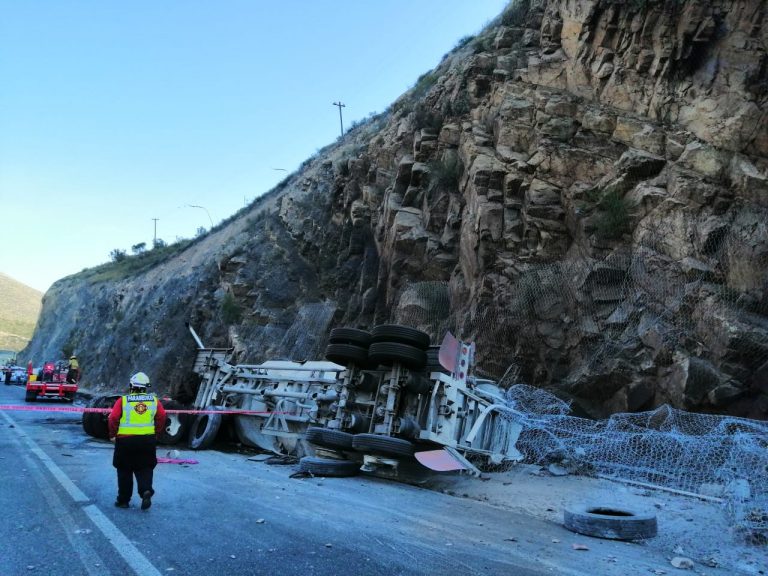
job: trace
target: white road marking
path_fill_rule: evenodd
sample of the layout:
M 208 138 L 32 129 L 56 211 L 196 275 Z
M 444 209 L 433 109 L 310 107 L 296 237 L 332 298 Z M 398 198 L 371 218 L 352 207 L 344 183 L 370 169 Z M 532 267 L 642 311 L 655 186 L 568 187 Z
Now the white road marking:
M 83 509 L 93 522 L 102 532 L 120 554 L 126 562 L 135 572 L 138 576 L 160 576 L 160 572 L 153 565 L 133 544 L 101 511 L 97 506 L 92 504 L 87 506 Z
M 101 511 L 96 505 L 92 504 L 83 508 L 84 511 L 124 560 L 134 571 L 139 576 L 161 576 L 161 574 L 154 566 L 133 544 Z M 36 455 L 70 496 L 77 502 L 86 502 L 90 500 L 53 461 L 9 415 L 0 412 L 1 416 L 12 425 L 16 433 L 27 445 L 32 453 Z
M 43 468 L 40 463 L 35 461 L 29 452 L 24 451 L 24 446 L 19 439 L 19 449 L 32 478 L 37 486 L 55 517 L 63 528 L 65 535 L 72 548 L 78 556 L 81 564 L 89 576 L 108 576 L 112 573 L 106 568 L 103 560 L 88 543 L 87 539 L 76 536 L 78 529 L 82 527 L 64 504 L 61 497 L 49 478 L 44 473 Z

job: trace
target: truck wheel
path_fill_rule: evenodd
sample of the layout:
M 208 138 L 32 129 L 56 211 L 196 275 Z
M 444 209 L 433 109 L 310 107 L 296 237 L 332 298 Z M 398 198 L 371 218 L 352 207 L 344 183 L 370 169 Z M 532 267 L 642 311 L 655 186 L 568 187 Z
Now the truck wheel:
M 329 361 L 345 366 L 352 364 L 360 366 L 366 365 L 368 360 L 368 349 L 357 345 L 332 343 L 327 346 L 325 356 Z
M 95 437 L 93 424 L 94 416 L 98 416 L 98 414 L 87 412 L 83 412 L 82 424 L 84 432 L 89 436 Z
M 189 431 L 190 425 L 190 414 L 167 413 L 165 426 L 159 437 L 159 443 L 169 445 L 174 445 L 180 442 L 186 435 Z M 184 408 L 179 402 L 171 401 L 163 404 L 165 409 L 172 410 L 179 410 Z
M 368 358 L 373 362 L 380 364 L 388 365 L 398 362 L 411 369 L 415 370 L 419 370 L 423 369 L 427 361 L 426 353 L 422 350 L 406 344 L 394 342 L 376 342 L 370 345 L 368 353 Z
M 38 391 L 34 390 L 27 389 L 25 395 L 25 402 L 35 402 L 37 397 L 37 392 Z
M 299 466 L 299 471 L 308 473 L 316 476 L 333 477 L 350 477 L 358 474 L 360 467 L 360 463 L 348 460 L 320 458 L 307 456 L 300 459 Z
M 354 435 L 349 433 L 337 430 L 318 427 L 309 427 L 306 432 L 306 439 L 313 444 L 324 447 L 346 450 L 352 450 L 352 443 Z
M 635 540 L 651 538 L 657 535 L 657 520 L 655 515 L 641 513 L 636 511 L 609 506 L 589 505 L 575 505 L 564 508 L 564 527 L 576 533 L 602 538 L 621 540 Z
M 194 450 L 203 450 L 209 448 L 213 443 L 221 426 L 223 416 L 220 414 L 198 414 L 193 423 L 189 433 L 189 447 Z M 222 407 L 211 406 L 205 409 L 210 410 L 222 409 Z
M 90 429 L 92 430 L 92 436 L 96 438 L 107 440 L 109 439 L 108 414 L 100 412 L 91 412 L 84 415 L 90 415 L 89 422 Z M 116 400 L 115 396 L 97 396 L 90 402 L 89 407 L 98 408 L 111 408 Z M 84 429 L 85 427 L 85 417 L 84 419 Z
M 386 456 L 394 456 L 399 457 L 406 456 L 413 456 L 414 452 L 414 445 L 410 441 L 393 437 L 374 434 L 356 434 L 353 439 L 353 448 L 361 452 Z
M 430 336 L 426 333 L 410 327 L 394 324 L 385 324 L 374 327 L 371 333 L 373 342 L 396 342 L 409 345 L 422 350 L 427 349 L 430 343 Z
M 371 344 L 371 335 L 368 331 L 352 328 L 336 328 L 331 330 L 329 340 L 330 344 L 349 344 L 366 348 Z

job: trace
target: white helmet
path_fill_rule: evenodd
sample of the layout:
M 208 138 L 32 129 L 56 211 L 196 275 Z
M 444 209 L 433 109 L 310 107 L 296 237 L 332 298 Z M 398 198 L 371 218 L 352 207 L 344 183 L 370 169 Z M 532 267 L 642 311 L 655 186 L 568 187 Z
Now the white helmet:
M 134 388 L 148 388 L 150 385 L 150 379 L 145 373 L 141 372 L 136 372 L 130 379 L 130 386 Z

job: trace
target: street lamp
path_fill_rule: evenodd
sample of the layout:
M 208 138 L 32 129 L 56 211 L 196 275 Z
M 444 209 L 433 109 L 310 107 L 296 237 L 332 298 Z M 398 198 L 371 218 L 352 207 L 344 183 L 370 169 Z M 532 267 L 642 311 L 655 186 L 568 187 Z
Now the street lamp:
M 209 212 L 205 207 L 198 205 L 187 205 L 187 207 L 198 208 L 204 210 L 208 216 L 211 226 L 211 230 L 213 227 L 213 222 Z

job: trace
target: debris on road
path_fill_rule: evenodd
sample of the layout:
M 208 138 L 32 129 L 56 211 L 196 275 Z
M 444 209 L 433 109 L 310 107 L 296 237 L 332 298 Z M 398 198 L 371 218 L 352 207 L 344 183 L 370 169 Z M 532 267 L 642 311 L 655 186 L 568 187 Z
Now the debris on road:
M 673 567 L 680 569 L 684 569 L 688 570 L 693 569 L 694 563 L 691 559 L 684 557 L 674 557 L 670 562 Z

